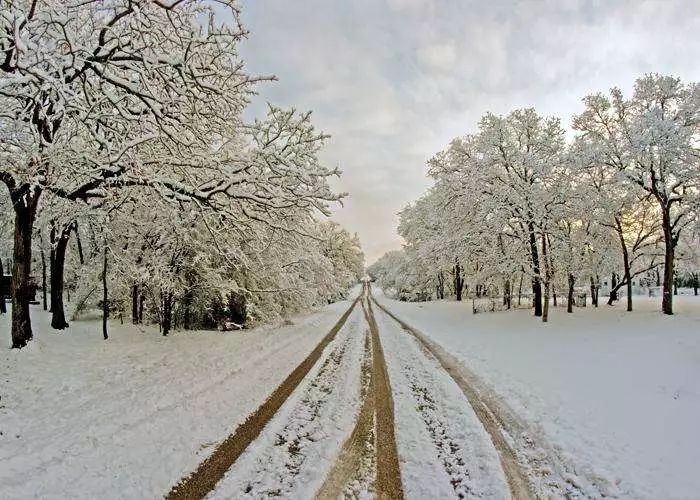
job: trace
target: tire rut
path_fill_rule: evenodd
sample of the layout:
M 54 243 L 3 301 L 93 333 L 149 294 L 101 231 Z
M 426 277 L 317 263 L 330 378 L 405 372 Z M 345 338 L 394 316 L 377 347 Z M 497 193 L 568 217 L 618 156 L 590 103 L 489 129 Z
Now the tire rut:
M 258 409 L 247 417 L 245 421 L 231 434 L 218 445 L 210 456 L 202 462 L 194 472 L 180 481 L 170 491 L 165 497 L 169 500 L 182 499 L 201 499 L 211 492 L 227 471 L 253 441 L 259 436 L 266 424 L 270 421 L 316 363 L 325 349 L 335 338 L 360 300 L 359 295 L 329 332 L 317 345 L 312 351 L 287 377 L 272 393 Z
M 385 313 L 400 325 L 403 330 L 416 338 L 427 356 L 433 357 L 453 380 L 464 394 L 473 410 L 485 429 L 498 453 L 501 465 L 507 481 L 512 497 L 517 500 L 529 500 L 535 498 L 527 478 L 521 469 L 516 453 L 510 445 L 503 434 L 501 421 L 480 397 L 478 392 L 472 387 L 453 362 L 447 360 L 442 350 L 437 348 L 419 332 L 404 322 L 372 297 L 372 301 Z
M 377 497 L 381 499 L 403 499 L 404 496 L 395 435 L 394 416 L 394 406 L 389 377 L 380 338 L 371 303 L 369 299 L 369 290 L 366 286 L 366 307 L 365 312 L 369 324 L 372 339 L 373 367 L 372 375 L 374 380 L 375 394 L 376 461 L 377 465 L 376 482 L 375 486 Z M 361 304 L 365 307 L 365 301 Z
M 372 494 L 374 490 L 374 476 L 376 472 L 375 449 L 374 443 L 375 435 L 374 423 L 375 403 L 374 389 L 372 375 L 372 349 L 370 332 L 366 329 L 365 333 L 363 362 L 361 372 L 361 398 L 362 402 L 355 426 L 349 438 L 345 441 L 337 458 L 321 487 L 316 494 L 316 498 L 322 500 L 334 500 L 339 498 L 360 497 L 363 493 Z

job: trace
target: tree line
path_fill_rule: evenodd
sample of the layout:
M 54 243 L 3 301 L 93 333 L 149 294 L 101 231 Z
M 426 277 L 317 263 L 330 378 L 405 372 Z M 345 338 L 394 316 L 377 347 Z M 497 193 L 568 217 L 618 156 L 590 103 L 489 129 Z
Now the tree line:
M 259 85 L 276 78 L 248 74 L 239 52 L 240 41 L 247 37 L 237 5 L 188 0 L 150 1 L 126 0 L 10 2 L 0 16 L 0 179 L 8 196 L 0 195 L 0 259 L 12 276 L 12 348 L 22 348 L 33 336 L 29 307 L 39 284 L 44 309 L 51 308 L 53 328 L 60 330 L 69 326 L 63 298 L 67 295 L 76 315 L 86 308 L 101 307 L 105 321 L 109 313 L 136 322 L 158 322 L 165 336 L 173 326 L 191 328 L 264 321 L 341 298 L 362 273 L 364 259 L 357 237 L 324 218 L 346 194 L 333 192 L 327 181 L 341 172 L 323 165 L 317 156 L 329 136 L 315 129 L 310 114 L 269 105 L 266 116 L 248 123 L 242 115 Z
M 638 79 L 629 98 L 617 88 L 583 98 L 584 110 L 572 120 L 573 139 L 569 141 L 559 119 L 541 116 L 533 109 L 520 109 L 503 116 L 487 113 L 481 119 L 475 132 L 454 139 L 449 146 L 428 161 L 428 172 L 435 182 L 426 194 L 400 211 L 399 233 L 405 241 L 404 250 L 387 253 L 368 270 L 385 287 L 410 300 L 442 299 L 450 294 L 460 301 L 464 293 L 476 296 L 499 295 L 508 308 L 515 292 L 523 294 L 523 281 L 531 293 L 534 314 L 546 321 L 550 299 L 558 291 L 566 297 L 570 312 L 576 291 L 585 287 L 596 306 L 602 277 L 611 277 L 609 304 L 618 299 L 618 292 L 626 288 L 628 310 L 632 311 L 633 281 L 639 278 L 660 286 L 663 313 L 673 314 L 673 291 L 680 281 L 693 286 L 697 295 L 700 261 L 700 84 L 651 73 Z

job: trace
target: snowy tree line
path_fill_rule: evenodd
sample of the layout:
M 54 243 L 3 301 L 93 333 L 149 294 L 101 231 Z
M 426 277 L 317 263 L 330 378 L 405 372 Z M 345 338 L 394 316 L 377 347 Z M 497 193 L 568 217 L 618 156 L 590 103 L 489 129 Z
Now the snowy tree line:
M 275 77 L 248 75 L 237 47 L 246 34 L 235 2 L 108 0 L 110 1 L 13 1 L 4 5 L 0 17 L 0 173 L 5 193 L 0 198 L 0 261 L 12 277 L 12 347 L 22 348 L 33 336 L 28 308 L 38 285 L 44 308 L 52 311 L 52 326 L 58 330 L 68 327 L 64 293 L 73 307 L 72 315 L 94 306 L 134 322 L 158 322 L 166 335 L 172 327 L 215 327 L 225 321 L 243 323 L 270 320 L 310 306 L 340 299 L 363 272 L 364 260 L 357 237 L 331 222 L 321 220 L 345 194 L 332 192 L 327 180 L 341 173 L 320 163 L 318 155 L 328 136 L 314 129 L 310 114 L 269 106 L 266 117 L 248 124 L 242 115 L 258 85 Z
M 405 241 L 404 250 L 389 252 L 368 269 L 381 285 L 408 300 L 471 296 L 498 296 L 505 308 L 511 308 L 515 296 L 522 297 L 529 290 L 534 314 L 546 321 L 550 300 L 564 295 L 570 312 L 577 293 L 584 289 L 597 307 L 601 277 L 611 276 L 610 304 L 625 290 L 628 310 L 632 310 L 632 282 L 639 278 L 662 289 L 662 311 L 673 314 L 673 290 L 680 282 L 698 288 L 700 235 L 700 83 L 685 84 L 676 78 L 653 74 L 637 79 L 632 97 L 625 97 L 619 89 L 584 97 L 584 111 L 573 119 L 574 140 L 568 142 L 559 119 L 541 116 L 533 109 L 516 110 L 503 117 L 488 113 L 480 121 L 476 132 L 457 138 L 428 162 L 429 172 L 435 185 L 422 197 L 402 210 L 398 230 Z

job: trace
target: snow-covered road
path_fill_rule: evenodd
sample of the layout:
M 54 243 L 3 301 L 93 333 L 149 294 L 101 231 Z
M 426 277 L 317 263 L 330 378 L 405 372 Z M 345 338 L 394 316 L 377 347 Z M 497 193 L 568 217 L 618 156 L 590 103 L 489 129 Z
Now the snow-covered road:
M 0 498 L 73 498 L 161 498 L 179 478 L 189 473 L 282 382 L 289 372 L 316 346 L 351 303 L 344 300 L 305 317 L 293 318 L 289 325 L 266 326 L 243 332 L 176 332 L 164 339 L 155 327 L 139 328 L 112 322 L 109 341 L 102 341 L 98 319 L 72 322 L 69 330 L 56 334 L 49 328 L 50 315 L 34 307 L 35 340 L 22 351 L 3 349 L 0 355 Z M 1 342 L 9 346 L 9 315 L 0 316 Z
M 427 498 L 538 498 L 579 497 L 691 498 L 700 487 L 690 469 L 699 459 L 694 427 L 700 414 L 697 396 L 700 306 L 680 301 L 679 316 L 663 319 L 640 302 L 640 311 L 624 319 L 612 309 L 578 310 L 571 316 L 555 311 L 547 328 L 529 318 L 527 310 L 473 316 L 468 307 L 448 302 L 405 304 L 376 294 L 376 305 L 367 294 L 352 308 L 351 302 L 340 302 L 283 326 L 261 328 L 240 333 L 182 332 L 164 340 L 155 330 L 113 323 L 110 342 L 102 341 L 95 321 L 75 322 L 65 334 L 46 333 L 44 312 L 35 311 L 38 335 L 28 349 L 4 353 L 0 370 L 4 383 L 0 401 L 0 498 L 138 498 L 163 496 L 180 479 L 201 467 L 228 440 L 292 379 L 293 384 L 210 485 L 193 497 L 227 498 L 280 496 L 290 498 L 384 497 Z
M 195 489 L 194 497 L 228 498 L 278 496 L 290 498 L 384 497 L 509 498 L 509 488 L 496 450 L 459 387 L 441 367 L 396 321 L 372 306 L 369 295 L 364 295 L 356 308 L 344 301 L 282 327 L 267 327 L 241 333 L 183 332 L 163 340 L 154 329 L 113 324 L 110 342 L 100 340 L 96 321 L 75 322 L 64 334 L 47 333 L 45 312 L 34 311 L 38 337 L 25 351 L 8 351 L 3 360 L 2 377 L 20 381 L 3 389 L 0 452 L 0 498 L 137 498 L 162 496 L 180 479 L 203 467 L 228 441 L 265 406 L 305 363 L 308 367 L 250 438 L 207 487 Z
M 697 423 L 700 418 L 700 299 L 689 296 L 678 296 L 674 317 L 660 315 L 658 299 L 635 297 L 635 312 L 625 313 L 623 306 L 575 309 L 572 315 L 556 307 L 548 324 L 541 324 L 526 310 L 472 315 L 470 304 L 446 301 L 407 303 L 388 299 L 375 290 L 376 299 L 451 355 L 472 374 L 472 383 L 503 421 L 522 465 L 539 497 L 547 494 L 592 497 L 698 499 L 700 479 L 695 470 L 700 459 Z
M 287 498 L 323 498 L 379 496 L 383 498 L 510 498 L 511 487 L 502 468 L 499 452 L 508 452 L 506 443 L 498 450 L 462 390 L 434 357 L 386 313 L 372 307 L 369 295 L 364 295 L 361 303 L 312 370 L 261 433 L 233 465 L 209 498 L 225 498 L 281 496 Z M 513 489 L 516 498 L 530 498 L 529 488 Z M 364 424 L 362 413 L 373 408 L 375 418 Z M 368 354 L 372 357 L 372 370 L 367 378 Z M 368 328 L 373 341 L 368 343 Z

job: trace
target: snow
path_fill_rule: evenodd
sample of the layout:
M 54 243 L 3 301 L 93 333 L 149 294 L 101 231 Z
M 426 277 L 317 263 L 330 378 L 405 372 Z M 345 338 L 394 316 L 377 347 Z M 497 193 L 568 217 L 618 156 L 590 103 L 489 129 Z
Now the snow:
M 670 317 L 659 314 L 659 298 L 635 297 L 635 312 L 624 313 L 624 305 L 578 308 L 570 315 L 562 307 L 550 311 L 550 323 L 544 324 L 533 318 L 528 310 L 472 315 L 471 304 L 446 301 L 407 303 L 390 300 L 375 289 L 375 296 L 393 312 L 443 347 L 473 372 L 512 410 L 524 420 L 532 437 L 546 448 L 550 447 L 562 465 L 561 477 L 585 495 L 643 498 L 697 498 L 700 482 L 697 472 L 700 456 L 697 426 L 700 415 L 700 300 L 696 297 L 676 296 L 676 315 Z
M 409 499 L 436 498 L 509 498 L 509 492 L 496 449 L 458 386 L 430 355 L 421 350 L 416 340 L 378 308 L 374 308 L 386 358 L 394 401 L 396 437 L 405 497 Z
M 183 476 L 188 474 L 212 451 L 214 446 L 235 429 L 315 346 L 350 304 L 343 300 L 305 317 L 293 318 L 291 325 L 262 327 L 242 332 L 176 332 L 164 339 L 153 326 L 143 328 L 111 322 L 109 341 L 102 341 L 100 320 L 75 321 L 65 332 L 56 334 L 49 328 L 50 316 L 36 307 L 32 309 L 35 338 L 25 350 L 3 350 L 0 362 L 0 498 L 142 498 L 161 497 Z M 9 347 L 9 315 L 0 316 L 0 342 Z
M 336 458 L 343 443 L 349 436 L 360 408 L 360 370 L 362 362 L 364 335 L 366 328 L 360 307 L 356 306 L 348 320 L 336 337 L 326 348 L 322 356 L 295 391 L 265 428 L 260 437 L 253 442 L 231 468 L 208 498 L 231 498 L 280 496 L 286 498 L 312 498 L 321 485 Z
M 330 329 L 350 303 L 344 300 L 286 324 L 236 332 L 177 332 L 164 339 L 155 328 L 111 323 L 111 339 L 103 342 L 98 319 L 77 320 L 62 334 L 48 329 L 49 314 L 33 307 L 36 338 L 25 350 L 5 350 L 0 359 L 0 498 L 129 498 L 160 497 L 195 467 L 260 404 Z M 377 299 L 464 364 L 481 382 L 480 393 L 495 397 L 508 412 L 504 428 L 539 496 L 549 496 L 687 499 L 698 497 L 700 478 L 694 473 L 700 458 L 696 428 L 700 417 L 700 299 L 689 295 L 676 298 L 676 316 L 660 315 L 658 298 L 635 297 L 635 313 L 625 313 L 622 306 L 575 309 L 574 315 L 554 307 L 549 324 L 542 324 L 526 310 L 472 315 L 470 302 L 401 303 L 384 297 L 375 290 Z M 391 318 L 374 307 L 394 397 L 397 446 L 406 498 L 455 497 L 507 498 L 509 493 L 496 451 L 461 390 L 433 358 Z M 210 497 L 260 496 L 278 490 L 283 496 L 311 497 L 319 488 L 351 431 L 359 410 L 364 346 L 368 326 L 358 306 L 302 383 L 227 474 Z M 9 344 L 9 317 L 0 317 L 3 341 Z M 519 433 L 511 433 L 509 418 L 517 418 Z

